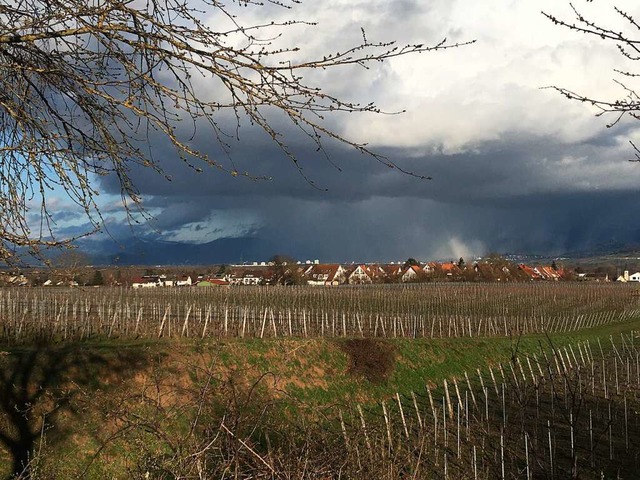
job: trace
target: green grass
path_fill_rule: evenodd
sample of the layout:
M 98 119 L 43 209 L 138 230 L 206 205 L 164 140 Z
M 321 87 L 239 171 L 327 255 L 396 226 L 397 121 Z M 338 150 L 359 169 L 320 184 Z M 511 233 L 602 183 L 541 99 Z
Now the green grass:
M 51 469 L 64 471 L 64 476 L 85 465 L 99 444 L 94 434 L 113 419 L 106 419 L 98 409 L 119 396 L 134 395 L 141 386 L 140 376 L 150 378 L 159 371 L 166 382 L 183 385 L 201 381 L 205 368 L 211 368 L 221 409 L 224 405 L 225 392 L 234 391 L 239 395 L 246 395 L 256 382 L 255 395 L 262 402 L 271 402 L 277 419 L 284 421 L 304 414 L 319 417 L 337 407 L 347 407 L 357 403 L 373 405 L 396 394 L 423 393 L 427 384 L 435 388 L 441 387 L 444 379 L 464 379 L 464 372 L 475 376 L 476 369 L 508 362 L 515 351 L 525 354 L 539 353 L 541 349 L 549 349 L 551 344 L 560 347 L 582 341 L 602 339 L 603 347 L 610 348 L 609 336 L 640 330 L 640 318 L 624 323 L 618 323 L 576 332 L 526 336 L 519 338 L 388 339 L 378 341 L 392 347 L 395 353 L 394 369 L 383 381 L 373 381 L 350 372 L 351 359 L 345 348 L 346 339 L 302 339 L 162 340 L 100 340 L 56 346 L 3 347 L 2 366 L 9 367 L 14 360 L 35 353 L 42 363 L 30 374 L 36 384 L 49 361 L 58 361 L 61 369 L 48 387 L 52 389 L 77 388 L 84 401 L 81 410 L 61 416 L 55 428 L 66 428 L 71 430 L 57 442 L 45 445 Z M 102 461 L 92 466 L 90 478 L 124 475 L 127 455 L 134 454 L 117 442 L 106 453 L 111 464 L 110 471 Z M 171 419 L 180 430 L 188 427 L 188 419 Z M 0 464 L 8 457 L 0 453 Z M 0 475 L 7 473 L 0 466 Z

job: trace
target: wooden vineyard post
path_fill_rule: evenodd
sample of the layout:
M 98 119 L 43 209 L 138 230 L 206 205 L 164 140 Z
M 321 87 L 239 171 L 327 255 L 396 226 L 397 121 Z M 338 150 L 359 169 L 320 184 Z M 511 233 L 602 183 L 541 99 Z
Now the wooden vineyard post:
M 170 311 L 170 304 L 168 304 L 167 308 L 166 308 L 160 325 L 158 334 L 158 338 L 162 337 L 163 332 L 164 328 L 165 322 Z
M 141 307 L 140 307 L 137 314 L 134 332 L 134 336 L 137 336 L 138 334 L 139 327 L 143 312 L 143 308 Z
M 474 407 L 477 411 L 477 404 L 474 392 L 468 375 L 466 371 L 464 373 L 469 391 L 471 395 L 472 401 L 474 405 Z
M 629 446 L 628 425 L 628 407 L 626 393 L 625 391 L 624 398 L 624 408 L 625 430 L 625 449 L 626 453 L 629 453 Z
M 501 431 L 500 438 L 500 450 L 501 472 L 501 480 L 505 480 L 505 470 L 504 449 L 504 427 Z
M 590 465 L 592 469 L 594 466 L 594 455 L 593 434 L 593 424 L 592 411 L 590 408 L 589 413 L 589 427 L 590 449 Z
M 111 338 L 113 331 L 117 318 L 118 312 L 118 308 L 114 309 L 114 312 L 111 324 L 110 325 L 108 333 L 108 338 Z M 66 338 L 66 333 L 65 335 L 65 340 Z
M 361 406 L 358 403 L 357 408 L 360 418 L 364 436 L 368 451 L 370 456 L 372 455 L 372 449 L 370 441 L 367 430 L 366 424 Z
M 485 398 L 485 417 L 487 424 L 487 432 L 491 431 L 490 430 L 489 414 L 488 395 L 488 387 L 484 387 L 483 390 Z
M 612 426 L 611 405 L 611 400 L 609 400 L 608 405 L 608 423 L 609 445 L 609 460 L 612 461 L 613 459 L 614 453 L 613 449 L 612 430 Z
M 571 454 L 571 458 L 572 470 L 577 467 L 575 460 L 575 441 L 574 426 L 574 422 L 573 413 L 571 412 L 569 416 L 570 430 L 570 440 Z M 577 472 L 573 472 L 572 478 L 577 478 Z
M 479 368 L 476 369 L 478 375 L 481 387 L 481 388 L 484 392 L 485 386 L 484 382 Z
M 527 432 L 524 432 L 525 453 L 526 465 L 526 476 L 527 480 L 530 480 L 531 478 L 529 459 L 528 437 L 528 436 Z
M 421 416 L 416 397 L 415 393 L 412 390 L 411 393 L 413 404 L 415 409 L 416 415 L 420 429 L 421 431 L 424 427 L 423 422 Z
M 540 379 L 544 379 L 545 378 L 544 373 L 542 369 L 538 358 L 536 354 L 534 353 L 533 355 L 535 363 L 536 363 Z
M 400 415 L 402 420 L 405 436 L 408 440 L 409 438 L 409 434 L 403 409 L 401 402 L 400 397 L 398 392 L 397 391 L 395 396 L 398 404 Z
M 474 444 L 472 449 L 473 455 L 473 468 L 474 480 L 476 480 L 478 479 L 477 468 L 477 458 L 476 445 Z
M 343 414 L 341 409 L 338 410 L 343 437 L 347 451 L 349 450 L 350 444 L 346 429 L 345 422 L 344 424 Z
M 606 379 L 606 365 L 604 357 L 602 359 L 602 377 L 603 389 L 604 397 L 605 399 L 609 399 L 608 395 L 608 391 Z
M 453 381 L 457 399 L 458 401 L 458 405 L 462 406 L 462 400 L 459 389 L 456 377 L 453 377 Z
M 205 338 L 207 330 L 208 325 L 212 314 L 212 310 L 211 306 L 208 307 L 205 314 L 205 319 L 201 337 Z
M 614 367 L 615 377 L 616 391 L 616 395 L 619 395 L 620 393 L 619 385 L 618 372 L 618 364 L 617 357 L 614 357 Z
M 555 478 L 554 474 L 555 470 L 554 469 L 554 458 L 553 453 L 552 436 L 551 425 L 550 420 L 547 420 L 548 439 L 549 455 L 550 460 L 551 478 Z
M 393 443 L 389 416 L 387 410 L 385 401 L 382 401 L 381 404 L 383 410 L 383 414 L 385 422 L 387 436 L 388 444 L 388 453 L 390 458 L 393 448 Z
M 273 308 L 271 308 L 270 311 L 271 322 L 274 334 L 274 337 L 277 338 L 277 331 L 274 313 Z
M 444 380 L 444 387 L 446 399 L 446 406 L 449 413 L 449 417 L 452 418 L 454 414 L 451 402 L 448 386 L 447 380 L 445 378 Z
M 306 310 L 303 309 L 303 314 L 302 318 L 303 322 L 303 329 L 304 337 L 307 338 L 308 336 L 307 326 L 306 321 Z
M 269 309 L 265 308 L 261 329 L 260 336 L 261 340 L 264 336 L 264 334 L 266 323 L 267 318 L 268 310 Z
M 346 325 L 346 315 L 343 311 L 342 318 L 342 325 L 343 337 L 345 337 L 347 336 Z
M 538 380 L 535 375 L 532 366 L 529 355 L 526 358 L 528 366 L 529 372 L 530 372 L 531 380 L 537 388 L 538 384 Z
M 457 444 L 456 442 L 457 448 L 457 458 L 459 459 L 461 455 L 461 448 L 460 441 L 461 443 L 460 434 L 460 425 L 461 407 L 460 403 L 458 403 L 457 408 L 457 416 L 456 433 L 457 439 L 456 437 Z
M 244 306 L 243 311 L 242 329 L 241 332 L 241 338 L 244 338 L 245 336 L 246 325 L 247 319 L 247 314 L 248 308 Z
M 188 326 L 188 322 L 190 314 L 192 309 L 192 305 L 189 305 L 189 307 L 185 315 L 185 319 L 183 323 L 181 334 L 182 337 L 184 337 L 186 332 L 186 334 L 187 338 L 189 334 Z
M 427 384 L 426 387 L 429 400 L 433 418 L 437 418 L 435 407 L 431 391 L 429 386 Z
M 444 479 L 447 480 L 448 480 L 448 468 L 447 453 L 445 449 L 444 454 Z
M 445 451 L 448 444 L 448 436 L 447 417 L 445 403 L 445 399 L 446 398 L 442 397 L 442 408 L 443 426 L 442 424 L 443 430 L 443 436 Z
M 496 396 L 499 396 L 499 393 L 496 380 L 492 369 L 490 365 L 489 368 L 490 375 L 494 386 L 494 387 L 496 394 Z

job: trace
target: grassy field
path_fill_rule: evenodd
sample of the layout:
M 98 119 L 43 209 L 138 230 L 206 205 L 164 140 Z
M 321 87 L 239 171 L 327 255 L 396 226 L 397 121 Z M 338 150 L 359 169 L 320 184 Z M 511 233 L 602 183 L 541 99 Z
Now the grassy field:
M 345 478 L 500 478 L 504 469 L 506 478 L 561 478 L 572 475 L 572 462 L 589 463 L 579 471 L 579 478 L 634 478 L 637 473 L 640 370 L 635 343 L 640 317 L 633 314 L 636 300 L 631 290 L 608 290 L 597 306 L 626 314 L 613 317 L 606 309 L 599 312 L 607 320 L 594 326 L 542 333 L 434 338 L 372 337 L 365 335 L 245 338 L 219 336 L 162 338 L 151 336 L 109 338 L 99 334 L 82 341 L 49 337 L 28 342 L 6 342 L 0 355 L 0 438 L 5 476 L 29 461 L 33 478 L 192 478 L 334 478 L 340 470 Z M 582 300 L 595 293 L 559 289 L 543 297 L 588 316 Z M 599 446 L 584 450 L 590 439 L 583 433 L 598 428 Z M 533 298 L 515 302 L 535 309 Z M 595 427 L 585 430 L 587 412 Z M 577 446 L 570 450 L 569 427 Z M 478 285 L 471 298 L 483 298 Z M 516 460 L 501 461 L 505 454 Z M 570 298 L 558 297 L 564 291 Z

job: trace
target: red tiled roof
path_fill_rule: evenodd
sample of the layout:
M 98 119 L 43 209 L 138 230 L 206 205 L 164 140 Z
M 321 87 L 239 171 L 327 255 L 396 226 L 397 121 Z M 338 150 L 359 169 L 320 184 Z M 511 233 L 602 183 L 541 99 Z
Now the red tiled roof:
M 456 263 L 450 262 L 448 263 L 443 263 L 441 266 L 442 270 L 449 273 L 460 272 L 460 269 Z
M 390 264 L 381 266 L 382 270 L 388 275 L 392 276 L 400 274 L 402 270 L 402 266 L 398 264 L 398 265 L 393 264 L 393 265 Z
M 540 276 L 533 268 L 523 264 L 520 264 L 518 268 L 521 270 L 531 278 L 534 279 L 538 279 L 541 277 Z

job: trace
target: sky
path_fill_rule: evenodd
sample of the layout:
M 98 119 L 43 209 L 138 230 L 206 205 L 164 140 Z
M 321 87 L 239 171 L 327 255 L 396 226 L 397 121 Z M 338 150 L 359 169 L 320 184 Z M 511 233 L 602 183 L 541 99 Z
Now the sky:
M 554 25 L 541 11 L 574 22 L 574 14 L 565 0 L 516 1 L 500 0 L 329 0 L 306 1 L 290 10 L 274 7 L 241 9 L 239 18 L 246 24 L 292 18 L 318 23 L 287 28 L 275 43 L 300 46 L 299 58 L 314 58 L 359 43 L 362 27 L 370 41 L 435 44 L 442 40 L 475 43 L 455 49 L 404 56 L 365 68 L 351 67 L 307 72 L 304 80 L 346 100 L 377 104 L 383 111 L 405 113 L 328 115 L 324 123 L 341 136 L 368 146 L 406 170 L 432 177 L 425 181 L 389 168 L 341 143 L 325 143 L 331 162 L 316 152 L 315 146 L 279 117 L 270 117 L 301 164 L 306 180 L 266 134 L 242 121 L 239 141 L 231 141 L 230 156 L 236 169 L 271 178 L 265 181 L 234 177 L 208 167 L 199 174 L 183 166 L 172 150 L 156 137 L 157 157 L 173 181 L 138 167 L 130 170 L 153 221 L 132 231 L 147 238 L 189 243 L 206 243 L 220 238 L 255 237 L 278 246 L 279 253 L 330 261 L 380 261 L 469 257 L 490 252 L 558 255 L 609 242 L 640 243 L 639 200 L 640 164 L 627 161 L 635 156 L 628 140 L 640 140 L 640 121 L 626 118 L 609 128 L 615 117 L 599 116 L 590 104 L 570 101 L 548 86 L 560 86 L 587 96 L 610 99 L 625 97 L 615 69 L 633 69 L 633 62 L 619 55 L 616 45 Z M 119 186 L 113 177 L 97 179 L 106 226 L 115 238 L 126 238 L 132 232 L 119 204 Z M 596 2 L 577 0 L 573 3 L 584 15 L 618 31 L 634 31 L 613 11 L 613 4 L 640 18 L 638 1 Z M 193 145 L 228 163 L 211 131 L 198 127 Z M 62 197 L 53 200 L 60 230 L 67 234 L 83 230 L 80 221 L 62 218 L 71 210 Z M 203 95 L 215 95 L 218 87 L 213 79 L 198 79 L 196 85 Z M 231 115 L 220 117 L 234 129 Z M 205 20 L 215 26 L 220 18 L 212 16 Z

